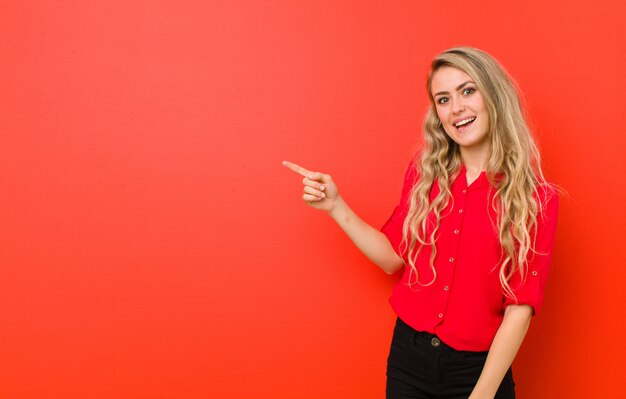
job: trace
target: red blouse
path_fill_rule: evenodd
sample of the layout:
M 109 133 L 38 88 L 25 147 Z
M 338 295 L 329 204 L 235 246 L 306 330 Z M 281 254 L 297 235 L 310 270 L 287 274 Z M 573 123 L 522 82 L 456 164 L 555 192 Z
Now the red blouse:
M 412 286 L 407 285 L 410 271 L 407 254 L 400 254 L 403 222 L 408 212 L 409 191 L 418 178 L 413 160 L 405 171 L 401 200 L 381 230 L 387 236 L 396 252 L 403 258 L 406 264 L 402 278 L 395 286 L 389 301 L 396 314 L 405 322 L 416 330 L 438 335 L 445 343 L 458 350 L 477 351 L 487 351 L 503 319 L 505 307 L 516 302 L 504 296 L 499 279 L 499 270 L 502 253 L 496 222 L 497 218 L 490 201 L 496 191 L 491 188 L 484 171 L 468 186 L 465 165 L 451 187 L 452 200 L 443 211 L 436 242 L 437 254 L 434 264 L 437 274 L 435 282 L 430 286 L 415 284 L 415 273 L 411 275 Z M 509 282 L 519 304 L 529 304 L 537 315 L 543 300 L 543 293 L 550 266 L 555 237 L 558 212 L 558 196 L 554 190 L 539 189 L 538 200 L 545 204 L 543 212 L 537 216 L 535 253 L 529 253 L 528 272 L 523 285 L 517 271 Z M 433 275 L 429 265 L 431 249 L 424 246 L 416 260 L 420 284 L 431 282 Z M 431 202 L 440 190 L 436 182 L 430 195 Z

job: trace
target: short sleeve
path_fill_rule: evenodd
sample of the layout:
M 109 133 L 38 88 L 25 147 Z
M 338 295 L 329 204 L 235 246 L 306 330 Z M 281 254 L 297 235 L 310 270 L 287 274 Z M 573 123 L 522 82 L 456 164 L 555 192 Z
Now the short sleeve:
M 409 200 L 409 196 L 411 189 L 417 180 L 417 171 L 415 161 L 411 160 L 405 171 L 404 175 L 403 186 L 400 201 L 393 211 L 391 215 L 380 230 L 386 235 L 395 251 L 401 258 L 402 256 L 399 249 L 402 238 L 402 229 L 404 221 L 408 213 Z
M 539 188 L 538 200 L 542 202 L 537 216 L 536 237 L 534 252 L 529 252 L 527 273 L 523 282 L 517 271 L 508 282 L 517 299 L 517 303 L 513 298 L 505 298 L 503 307 L 514 304 L 527 304 L 533 308 L 533 315 L 537 314 L 543 303 L 544 290 L 550 268 L 555 239 L 559 206 L 558 193 L 553 189 L 547 186 Z M 531 239 L 535 236 L 531 230 Z

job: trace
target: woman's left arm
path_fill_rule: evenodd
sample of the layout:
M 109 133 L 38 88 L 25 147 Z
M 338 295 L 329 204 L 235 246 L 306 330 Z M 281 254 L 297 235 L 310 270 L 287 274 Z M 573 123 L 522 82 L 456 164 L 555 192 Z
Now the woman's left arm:
M 512 363 L 522 343 L 530 324 L 533 310 L 531 306 L 527 305 L 510 305 L 506 307 L 503 320 L 496 334 L 488 353 L 487 359 L 477 383 L 469 399 L 493 399 L 505 375 Z
M 515 273 L 509 282 L 514 289 L 518 302 L 508 296 L 504 302 L 504 317 L 491 345 L 484 367 L 477 383 L 469 399 L 481 399 L 486 398 L 493 399 L 505 375 L 512 363 L 523 341 L 530 324 L 531 317 L 537 314 L 543 301 L 543 292 L 550 266 L 555 239 L 558 211 L 558 193 L 546 187 L 539 191 L 539 202 L 544 205 L 541 214 L 537 218 L 535 250 L 528 261 L 528 275 L 523 283 L 519 273 Z

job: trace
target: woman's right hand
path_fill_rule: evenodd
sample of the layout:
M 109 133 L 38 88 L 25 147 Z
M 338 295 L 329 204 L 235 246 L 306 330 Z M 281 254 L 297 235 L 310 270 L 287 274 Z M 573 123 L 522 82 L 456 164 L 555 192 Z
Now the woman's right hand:
M 308 205 L 316 209 L 322 210 L 330 213 L 336 205 L 339 199 L 339 195 L 337 186 L 332 180 L 330 175 L 319 172 L 312 172 L 294 163 L 287 161 L 282 161 L 282 165 L 305 177 L 302 180 L 304 186 L 302 199 Z

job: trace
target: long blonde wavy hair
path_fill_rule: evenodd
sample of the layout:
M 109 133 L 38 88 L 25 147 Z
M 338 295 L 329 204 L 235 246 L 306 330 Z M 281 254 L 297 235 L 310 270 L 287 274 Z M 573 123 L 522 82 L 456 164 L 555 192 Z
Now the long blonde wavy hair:
M 492 56 L 483 51 L 469 47 L 456 47 L 447 50 L 437 56 L 432 62 L 426 85 L 430 103 L 423 125 L 425 146 L 416 165 L 419 181 L 411 188 L 409 210 L 403 226 L 403 252 L 407 250 L 410 270 L 408 285 L 412 286 L 416 283 L 423 286 L 430 286 L 438 277 L 433 263 L 438 252 L 435 243 L 443 211 L 451 200 L 450 185 L 459 174 L 462 162 L 459 145 L 448 137 L 437 115 L 435 103 L 431 91 L 431 84 L 434 73 L 444 66 L 450 66 L 465 72 L 476 84 L 488 111 L 491 152 L 486 172 L 490 185 L 495 191 L 491 205 L 498 216 L 496 221 L 502 250 L 499 277 L 504 295 L 517 300 L 508 282 L 515 273 L 519 273 L 523 282 L 526 278 L 528 257 L 534 250 L 533 228 L 537 223 L 537 216 L 543 206 L 534 197 L 539 188 L 550 185 L 545 179 L 541 168 L 540 155 L 527 124 L 514 81 Z M 429 283 L 421 284 L 414 260 L 424 246 L 431 246 L 430 266 L 434 278 Z M 437 179 L 440 191 L 431 203 L 429 195 Z M 429 214 L 434 215 L 434 224 L 428 235 L 429 218 Z

